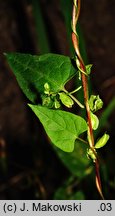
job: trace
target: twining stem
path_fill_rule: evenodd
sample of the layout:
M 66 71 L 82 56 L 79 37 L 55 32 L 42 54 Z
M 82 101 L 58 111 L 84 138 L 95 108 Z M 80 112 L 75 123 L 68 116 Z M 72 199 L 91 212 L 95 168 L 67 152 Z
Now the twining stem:
M 87 116 L 88 128 L 88 135 L 89 139 L 88 140 L 90 148 L 94 151 L 95 151 L 94 146 L 94 138 L 92 126 L 91 119 L 89 103 L 88 102 L 89 98 L 88 83 L 87 76 L 85 75 L 86 71 L 85 65 L 80 53 L 79 46 L 78 36 L 76 31 L 76 27 L 78 20 L 80 12 L 80 7 L 81 1 L 79 0 L 74 0 L 73 8 L 72 19 L 72 31 L 73 29 L 72 36 L 72 40 L 76 55 L 76 63 L 77 67 L 81 69 L 81 71 L 84 71 L 84 73 L 81 72 L 81 76 L 83 89 L 84 97 L 84 101 L 86 109 Z M 101 182 L 100 177 L 99 168 L 99 164 L 98 159 L 96 154 L 95 166 L 96 172 L 96 184 L 98 191 L 100 194 L 102 199 L 104 199 L 102 192 Z

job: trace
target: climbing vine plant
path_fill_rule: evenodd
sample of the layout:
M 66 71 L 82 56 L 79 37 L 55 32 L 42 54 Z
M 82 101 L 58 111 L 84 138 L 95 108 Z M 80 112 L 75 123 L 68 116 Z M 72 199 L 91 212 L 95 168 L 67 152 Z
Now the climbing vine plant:
M 11 67 L 22 90 L 27 97 L 32 103 L 27 105 L 29 106 L 39 119 L 43 125 L 46 132 L 53 144 L 59 148 L 63 151 L 67 152 L 71 152 L 74 150 L 74 146 L 77 145 L 77 140 L 82 142 L 87 145 L 87 149 L 86 153 L 88 158 L 92 160 L 95 166 L 96 174 L 96 185 L 99 192 L 102 198 L 104 198 L 102 191 L 100 175 L 99 170 L 99 162 L 97 153 L 97 149 L 103 147 L 107 142 L 109 138 L 109 135 L 105 133 L 101 138 L 94 142 L 93 130 L 97 130 L 99 124 L 99 120 L 95 113 L 98 110 L 102 108 L 103 104 L 102 100 L 100 99 L 99 95 L 89 95 L 88 86 L 88 77 L 90 76 L 92 64 L 85 65 L 79 50 L 79 40 L 76 28 L 80 12 L 80 0 L 73 0 L 72 23 L 72 38 L 73 46 L 75 50 L 75 57 L 72 59 L 66 56 L 55 54 L 51 54 L 51 53 L 39 56 L 35 55 L 15 53 L 5 53 L 8 62 Z M 86 119 L 80 116 L 68 111 L 63 110 L 64 106 L 71 110 L 71 109 L 75 104 L 81 108 L 86 110 Z M 81 84 L 77 88 L 70 92 L 65 88 L 66 84 L 74 77 L 80 80 Z M 83 91 L 84 97 L 84 105 L 73 95 L 78 91 Z M 86 140 L 82 140 L 81 135 L 86 132 Z M 39 95 L 41 98 L 41 104 L 38 104 L 38 99 Z

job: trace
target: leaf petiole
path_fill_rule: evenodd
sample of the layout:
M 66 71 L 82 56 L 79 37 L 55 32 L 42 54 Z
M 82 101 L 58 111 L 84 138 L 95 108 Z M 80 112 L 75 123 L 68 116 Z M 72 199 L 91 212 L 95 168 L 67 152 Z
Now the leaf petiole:
M 69 96 L 71 94 L 73 94 L 78 91 L 83 87 L 81 86 L 79 86 L 79 87 L 71 92 L 69 92 Z
M 81 138 L 77 137 L 76 141 L 77 140 L 78 140 L 88 145 L 88 142 Z

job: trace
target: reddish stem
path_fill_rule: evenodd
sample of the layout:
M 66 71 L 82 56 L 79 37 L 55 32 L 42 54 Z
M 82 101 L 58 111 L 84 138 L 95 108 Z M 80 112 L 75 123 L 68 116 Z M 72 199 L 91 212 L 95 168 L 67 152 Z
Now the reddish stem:
M 72 23 L 73 30 L 72 35 L 72 40 L 73 44 L 76 54 L 76 56 L 79 62 L 79 66 L 82 71 L 86 72 L 85 65 L 80 53 L 79 48 L 78 38 L 76 30 L 76 27 L 80 11 L 80 0 L 76 0 L 76 4 L 75 6 L 75 1 L 73 6 Z M 94 146 L 94 138 L 92 126 L 91 120 L 90 109 L 88 101 L 89 97 L 88 92 L 88 83 L 87 76 L 83 73 L 81 72 L 82 83 L 84 96 L 84 100 L 87 114 L 88 128 L 89 132 L 89 136 L 91 141 L 89 141 L 90 148 L 91 148 L 93 152 L 95 151 Z M 95 161 L 96 179 L 96 185 L 99 192 L 102 198 L 103 200 L 104 198 L 102 192 L 101 182 L 99 170 L 99 164 L 98 159 L 97 157 Z M 77 8 L 76 6 L 77 4 Z

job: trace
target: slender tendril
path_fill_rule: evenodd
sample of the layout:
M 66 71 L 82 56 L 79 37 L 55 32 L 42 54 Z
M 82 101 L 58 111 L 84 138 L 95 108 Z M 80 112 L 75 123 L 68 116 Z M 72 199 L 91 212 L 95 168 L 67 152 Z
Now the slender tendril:
M 92 150 L 96 157 L 95 163 L 96 177 L 96 186 L 99 193 L 102 199 L 104 199 L 104 197 L 102 191 L 100 175 L 99 168 L 99 162 L 97 156 L 96 152 L 95 154 L 94 142 L 94 138 L 92 126 L 91 120 L 90 109 L 88 101 L 89 99 L 88 82 L 86 74 L 86 70 L 84 62 L 80 53 L 79 46 L 79 41 L 78 36 L 76 30 L 76 28 L 80 12 L 81 1 L 79 0 L 74 0 L 73 3 L 72 21 L 72 40 L 76 55 L 76 64 L 78 68 L 82 71 L 81 74 L 82 83 L 84 96 L 84 101 L 86 109 L 88 125 L 88 135 L 89 139 L 88 140 L 91 151 Z

